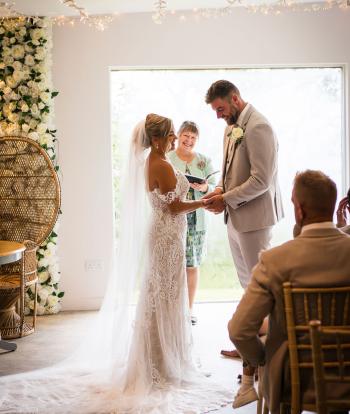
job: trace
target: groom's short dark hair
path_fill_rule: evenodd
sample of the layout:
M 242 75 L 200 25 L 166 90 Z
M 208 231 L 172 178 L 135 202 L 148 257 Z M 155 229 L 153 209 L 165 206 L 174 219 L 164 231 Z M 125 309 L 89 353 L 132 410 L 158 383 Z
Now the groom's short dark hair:
M 215 99 L 220 98 L 222 99 L 227 97 L 232 93 L 236 94 L 240 97 L 240 93 L 237 87 L 232 83 L 226 80 L 218 80 L 211 85 L 207 92 L 205 99 L 206 103 L 208 104 L 214 101 Z

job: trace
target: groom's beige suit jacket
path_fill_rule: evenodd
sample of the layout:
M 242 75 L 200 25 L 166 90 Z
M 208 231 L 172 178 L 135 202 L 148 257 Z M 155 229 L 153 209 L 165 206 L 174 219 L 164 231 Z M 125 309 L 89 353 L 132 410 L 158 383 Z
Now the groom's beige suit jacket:
M 287 333 L 283 300 L 283 282 L 289 282 L 300 287 L 330 287 L 350 285 L 350 236 L 335 228 L 317 228 L 306 230 L 293 240 L 261 253 L 258 263 L 253 271 L 252 279 L 229 324 L 229 334 L 244 360 L 255 366 L 265 361 L 265 366 L 263 380 L 263 393 L 272 414 L 279 413 L 279 405 L 282 395 L 282 389 L 289 389 L 288 352 Z M 258 333 L 265 315 L 269 315 L 269 327 L 265 345 L 259 340 Z M 305 397 L 309 402 L 314 401 L 314 392 L 310 385 L 304 387 Z M 335 398 L 345 394 L 349 399 L 350 389 L 349 385 L 346 389 L 337 388 Z M 311 378 L 301 378 L 308 385 Z
M 224 151 L 222 177 L 218 186 L 223 188 L 226 206 L 225 215 L 225 224 L 229 215 L 235 229 L 239 232 L 245 232 L 263 229 L 273 225 L 283 217 L 283 211 L 281 197 L 277 177 L 277 161 L 278 143 L 272 128 L 266 118 L 250 105 L 240 125 L 244 132 L 243 140 L 239 145 L 235 145 L 233 139 L 228 136 L 233 126 L 227 126 L 224 135 Z

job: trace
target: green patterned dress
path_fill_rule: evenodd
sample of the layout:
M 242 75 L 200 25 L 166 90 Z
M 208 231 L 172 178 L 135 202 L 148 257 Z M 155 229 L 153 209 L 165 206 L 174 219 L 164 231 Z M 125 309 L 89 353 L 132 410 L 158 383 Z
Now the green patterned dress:
M 203 258 L 204 252 L 205 234 L 205 230 L 199 231 L 196 230 L 196 211 L 187 214 L 187 224 L 186 251 L 186 267 L 199 267 L 201 264 Z M 187 194 L 187 200 L 195 200 L 194 193 L 194 189 L 190 188 Z M 186 165 L 186 175 L 191 173 Z

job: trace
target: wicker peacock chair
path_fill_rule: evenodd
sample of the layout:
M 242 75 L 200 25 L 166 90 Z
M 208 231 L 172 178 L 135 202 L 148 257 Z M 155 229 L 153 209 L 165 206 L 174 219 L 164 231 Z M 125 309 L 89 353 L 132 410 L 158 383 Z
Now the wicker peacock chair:
M 14 241 L 23 243 L 26 247 L 22 259 L 17 262 L 0 266 L 0 329 L 3 339 L 12 339 L 28 335 L 35 331 L 37 296 L 37 267 L 36 250 L 51 233 L 58 216 L 60 205 L 60 188 L 57 174 L 52 163 L 45 150 L 34 141 L 26 137 L 20 136 L 2 136 L 0 140 L 0 240 Z M 31 324 L 24 320 L 24 301 L 26 289 L 30 286 L 34 287 L 35 296 L 34 301 L 33 320 Z

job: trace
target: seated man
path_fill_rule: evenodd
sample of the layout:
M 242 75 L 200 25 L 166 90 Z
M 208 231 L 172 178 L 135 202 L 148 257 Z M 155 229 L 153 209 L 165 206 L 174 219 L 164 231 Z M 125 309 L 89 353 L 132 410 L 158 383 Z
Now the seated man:
M 263 383 L 263 394 L 272 414 L 279 413 L 279 405 L 282 397 L 281 392 L 284 367 L 288 353 L 287 334 L 283 302 L 283 283 L 289 281 L 298 286 L 340 286 L 349 284 L 350 268 L 350 236 L 337 229 L 332 221 L 337 195 L 336 184 L 322 172 L 308 170 L 296 175 L 292 196 L 296 222 L 301 228 L 301 233 L 293 240 L 261 253 L 258 264 L 254 267 L 251 281 L 228 326 L 230 338 L 237 348 L 245 363 L 253 367 L 265 364 Z M 269 327 L 265 344 L 259 338 L 258 333 L 265 316 L 269 316 Z M 337 257 L 334 261 L 335 251 Z

